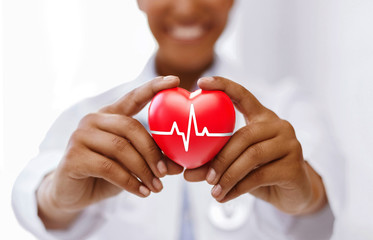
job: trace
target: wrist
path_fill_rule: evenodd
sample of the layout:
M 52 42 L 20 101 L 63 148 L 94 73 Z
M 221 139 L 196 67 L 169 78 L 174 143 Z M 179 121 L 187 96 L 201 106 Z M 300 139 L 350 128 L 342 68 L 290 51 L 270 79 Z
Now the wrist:
M 58 207 L 58 205 L 52 196 L 52 183 L 54 175 L 54 171 L 45 177 L 42 181 L 39 187 L 36 192 L 36 196 L 38 209 L 38 215 L 47 229 L 64 229 L 68 228 L 73 221 L 80 215 L 80 211 L 68 211 Z
M 311 185 L 311 195 L 309 203 L 305 208 L 300 215 L 304 215 L 311 214 L 315 213 L 322 209 L 327 203 L 327 197 L 324 185 L 322 179 L 314 169 L 306 162 L 306 167 L 307 173 L 309 177 Z

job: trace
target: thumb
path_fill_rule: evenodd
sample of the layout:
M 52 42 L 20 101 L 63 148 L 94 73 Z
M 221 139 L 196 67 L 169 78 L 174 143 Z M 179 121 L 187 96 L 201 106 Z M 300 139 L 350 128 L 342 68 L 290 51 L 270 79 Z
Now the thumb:
M 198 80 L 198 85 L 201 89 L 206 90 L 218 90 L 222 91 L 228 95 L 237 109 L 244 115 L 246 119 L 250 121 L 250 120 L 255 119 L 260 116 L 264 113 L 270 111 L 269 109 L 265 108 L 251 92 L 241 85 L 235 82 L 225 78 L 221 77 L 213 76 L 215 77 L 205 77 Z
M 173 88 L 178 86 L 180 82 L 179 78 L 175 76 L 169 76 L 163 77 L 161 76 L 156 78 L 133 90 L 114 103 L 100 110 L 102 111 L 100 112 L 119 114 L 127 116 L 132 116 L 138 113 L 158 92 L 166 89 Z

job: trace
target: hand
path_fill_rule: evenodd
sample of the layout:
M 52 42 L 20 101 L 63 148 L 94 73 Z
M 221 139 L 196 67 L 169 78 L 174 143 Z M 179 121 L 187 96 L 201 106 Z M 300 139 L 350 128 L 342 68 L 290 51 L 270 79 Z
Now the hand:
M 57 169 L 44 179 L 37 192 L 39 215 L 43 220 L 46 226 L 52 228 L 62 228 L 68 226 L 81 210 L 94 203 L 115 195 L 124 190 L 141 197 L 147 197 L 151 192 L 160 192 L 163 186 L 159 179 L 167 174 L 176 174 L 182 172 L 183 168 L 169 160 L 164 156 L 146 129 L 136 120 L 132 116 L 139 112 L 153 97 L 158 91 L 179 86 L 179 79 L 175 77 L 159 77 L 128 93 L 115 103 L 103 108 L 99 112 L 89 114 L 82 119 L 74 133 L 72 134 L 64 156 Z
M 276 114 L 263 106 L 250 92 L 240 85 L 232 81 L 219 77 L 199 79 L 198 86 L 205 90 L 222 90 L 231 98 L 236 108 L 245 116 L 246 125 L 235 133 L 216 157 L 208 164 L 197 169 L 185 170 L 184 175 L 185 179 L 191 181 L 200 181 L 204 180 L 213 185 L 212 195 L 218 202 L 226 202 L 243 194 L 249 193 L 270 203 L 284 212 L 295 215 L 306 214 L 319 210 L 326 202 L 326 196 L 322 180 L 314 170 L 305 162 L 303 158 L 301 145 L 297 139 L 292 125 L 288 122 L 279 118 Z

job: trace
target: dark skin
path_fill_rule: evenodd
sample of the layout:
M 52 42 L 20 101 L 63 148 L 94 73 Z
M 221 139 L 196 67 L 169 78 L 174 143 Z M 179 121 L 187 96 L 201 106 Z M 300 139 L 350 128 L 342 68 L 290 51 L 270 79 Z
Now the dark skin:
M 202 68 L 193 70 L 194 71 L 185 71 L 182 69 L 175 68 L 174 66 L 170 66 L 166 63 L 161 63 L 161 60 L 158 60 L 157 63 L 156 69 L 159 74 L 164 76 L 171 75 L 177 76 L 181 79 L 179 87 L 183 88 L 190 91 L 195 85 L 200 76 L 212 65 L 212 55 L 211 57 L 211 61 L 208 61 Z

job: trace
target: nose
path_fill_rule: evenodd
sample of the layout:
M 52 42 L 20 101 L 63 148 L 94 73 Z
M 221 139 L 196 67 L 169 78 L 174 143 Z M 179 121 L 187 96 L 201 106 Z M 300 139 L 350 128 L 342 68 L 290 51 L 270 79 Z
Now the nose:
M 173 12 L 177 18 L 178 18 L 183 21 L 192 21 L 197 17 L 198 11 L 200 7 L 199 0 L 173 0 Z

